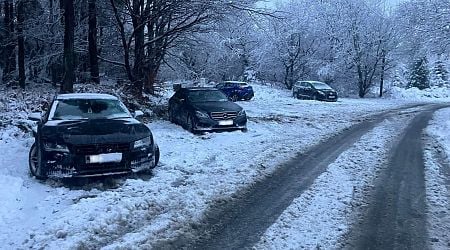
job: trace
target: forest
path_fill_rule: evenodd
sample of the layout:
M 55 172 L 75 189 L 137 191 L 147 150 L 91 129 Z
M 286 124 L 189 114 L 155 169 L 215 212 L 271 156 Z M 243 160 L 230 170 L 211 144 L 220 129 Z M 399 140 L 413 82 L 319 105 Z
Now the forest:
M 381 96 L 386 86 L 417 87 L 421 89 L 434 85 L 448 85 L 450 29 L 450 0 L 409 0 L 393 6 L 386 1 L 364 0 L 293 0 L 264 2 L 251 0 L 237 1 L 215 0 L 31 0 L 2 0 L 0 14 L 0 88 L 32 90 L 34 85 L 43 84 L 64 93 L 74 92 L 74 84 L 99 83 L 103 80 L 112 80 L 133 96 L 137 97 L 147 94 L 155 94 L 155 87 L 163 82 L 205 79 L 209 81 L 234 80 L 272 82 L 290 89 L 297 80 L 318 80 L 328 83 L 346 95 L 356 95 L 362 98 L 373 92 Z

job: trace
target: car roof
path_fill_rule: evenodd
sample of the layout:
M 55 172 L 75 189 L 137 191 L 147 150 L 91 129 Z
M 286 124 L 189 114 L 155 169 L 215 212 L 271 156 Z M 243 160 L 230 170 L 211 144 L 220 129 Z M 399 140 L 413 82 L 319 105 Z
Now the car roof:
M 224 81 L 224 83 L 230 83 L 243 84 L 247 84 L 247 82 L 239 81 Z
M 56 97 L 57 100 L 61 100 L 80 99 L 99 99 L 114 100 L 118 100 L 118 98 L 112 95 L 107 94 L 93 93 L 72 93 L 70 94 L 61 94 Z
M 298 81 L 297 83 L 305 82 L 308 83 L 319 83 L 324 84 L 324 82 L 316 81 Z
M 210 90 L 218 90 L 217 88 L 213 87 L 182 87 L 182 89 L 185 89 L 189 91 L 195 91 Z

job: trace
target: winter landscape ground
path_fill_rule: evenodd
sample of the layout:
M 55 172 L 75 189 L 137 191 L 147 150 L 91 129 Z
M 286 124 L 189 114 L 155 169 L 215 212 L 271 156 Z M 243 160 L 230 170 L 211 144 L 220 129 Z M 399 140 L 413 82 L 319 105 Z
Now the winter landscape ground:
M 34 139 L 11 125 L 0 131 L 0 195 L 2 202 L 0 209 L 0 248 L 7 249 L 98 249 L 146 249 L 161 245 L 197 230 L 204 221 L 204 217 L 211 207 L 217 207 L 239 196 L 241 190 L 267 178 L 291 159 L 334 136 L 343 133 L 358 123 L 372 120 L 374 116 L 389 113 L 341 153 L 285 210 L 261 236 L 254 249 L 299 249 L 347 247 L 352 245 L 346 237 L 370 204 L 370 197 L 378 178 L 386 168 L 391 153 L 413 119 L 431 105 L 442 105 L 449 102 L 448 95 L 435 98 L 434 94 L 411 90 L 393 94 L 389 99 L 358 99 L 342 98 L 336 104 L 293 99 L 289 91 L 264 85 L 254 85 L 256 97 L 248 102 L 239 102 L 246 110 L 249 117 L 248 132 L 231 132 L 194 135 L 165 120 L 156 120 L 148 123 L 161 149 L 161 162 L 151 175 L 139 175 L 126 177 L 89 180 L 80 183 L 52 180 L 41 182 L 28 175 L 28 151 Z M 450 109 L 446 108 L 436 112 L 423 134 L 425 166 L 428 244 L 435 249 L 450 248 L 450 218 L 449 214 L 450 184 L 450 124 L 449 119 Z

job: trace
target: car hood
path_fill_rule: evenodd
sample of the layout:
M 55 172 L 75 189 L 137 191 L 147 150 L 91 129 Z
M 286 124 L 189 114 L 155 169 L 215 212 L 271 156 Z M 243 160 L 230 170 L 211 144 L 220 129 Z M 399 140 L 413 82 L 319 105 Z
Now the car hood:
M 43 139 L 58 142 L 63 142 L 66 144 L 90 144 L 113 143 L 129 143 L 151 135 L 150 129 L 146 126 L 135 119 L 131 118 L 123 118 L 119 119 L 96 119 L 82 120 L 48 121 L 42 128 L 42 135 Z
M 242 110 L 242 107 L 233 102 L 229 101 L 225 101 L 227 102 L 213 102 L 193 103 L 192 105 L 194 109 L 210 113 L 211 112 L 223 112 L 225 111 L 238 112 Z

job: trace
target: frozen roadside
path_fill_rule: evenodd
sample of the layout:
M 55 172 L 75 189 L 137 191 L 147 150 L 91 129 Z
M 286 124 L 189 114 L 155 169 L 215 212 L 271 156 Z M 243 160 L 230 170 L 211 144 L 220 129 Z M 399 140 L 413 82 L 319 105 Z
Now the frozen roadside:
M 75 190 L 68 187 L 50 183 L 41 183 L 29 177 L 27 171 L 27 157 L 30 140 L 26 138 L 18 139 L 5 135 L 9 139 L 0 141 L 0 152 L 7 152 L 2 160 L 4 184 L 1 188 L 14 191 L 5 202 L 9 204 L 1 217 L 8 227 L 2 227 L 0 233 L 11 248 L 29 247 L 54 249 L 84 247 L 90 248 L 109 247 L 145 247 L 154 245 L 158 241 L 173 237 L 185 230 L 200 220 L 205 210 L 213 203 L 227 198 L 237 191 L 274 170 L 280 164 L 299 152 L 308 148 L 364 119 L 368 115 L 398 107 L 409 102 L 373 99 L 363 100 L 344 99 L 337 103 L 326 103 L 296 100 L 291 97 L 289 91 L 260 86 L 254 86 L 258 94 L 253 101 L 240 103 L 247 109 L 250 120 L 248 132 L 217 133 L 195 136 L 174 125 L 164 121 L 159 121 L 149 124 L 162 150 L 161 166 L 155 169 L 153 178 L 119 179 L 116 188 L 104 188 L 101 183 L 92 187 Z M 29 183 L 28 189 L 23 183 Z
M 425 173 L 427 199 L 428 217 L 427 229 L 428 229 L 430 240 L 429 245 L 436 249 L 445 249 L 450 247 L 450 157 L 450 109 L 445 109 L 436 112 L 425 132 L 425 142 L 426 142 L 424 154 L 426 168 Z

